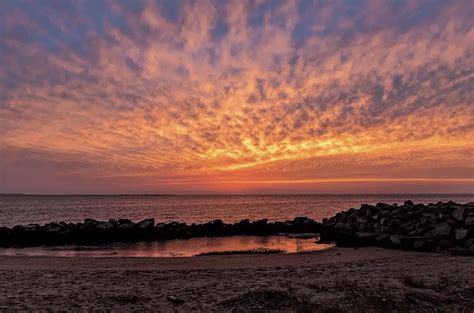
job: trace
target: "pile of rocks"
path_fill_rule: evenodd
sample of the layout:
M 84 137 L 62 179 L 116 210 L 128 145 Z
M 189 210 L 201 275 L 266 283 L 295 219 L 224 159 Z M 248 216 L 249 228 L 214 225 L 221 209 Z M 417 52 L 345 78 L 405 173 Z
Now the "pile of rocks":
M 339 246 L 376 246 L 424 251 L 447 251 L 459 255 L 474 255 L 474 203 L 460 204 L 452 202 L 423 205 L 424 204 L 415 204 L 411 201 L 407 201 L 401 206 L 380 203 L 374 206 L 365 204 L 359 209 L 353 209 L 341 212 L 329 219 L 323 219 L 323 225 L 320 236 L 320 242 L 335 242 Z
M 19 225 L 12 228 L 0 227 L 0 247 L 20 246 L 53 245 L 78 244 L 92 244 L 148 240 L 163 240 L 199 237 L 209 237 L 243 235 L 269 235 L 284 234 L 319 233 L 321 225 L 313 220 L 305 217 L 298 217 L 291 221 L 281 222 L 270 222 L 266 219 L 251 222 L 247 219 L 233 224 L 226 224 L 220 220 L 216 220 L 203 224 L 190 224 L 175 222 L 155 224 L 155 219 L 147 219 L 137 223 L 127 219 L 100 221 L 92 219 L 85 219 L 83 223 L 49 223 L 41 226 L 37 224 Z
M 448 251 L 453 254 L 462 255 L 474 255 L 474 203 L 460 204 L 450 202 L 424 205 L 406 201 L 402 206 L 380 203 L 374 206 L 365 204 L 359 209 L 352 209 L 338 213 L 330 219 L 324 219 L 322 224 L 306 217 L 298 217 L 291 221 L 281 222 L 270 222 L 266 219 L 251 222 L 247 219 L 233 224 L 227 224 L 218 219 L 204 224 L 190 224 L 175 222 L 155 224 L 155 219 L 148 219 L 135 223 L 127 219 L 100 221 L 86 218 L 83 223 L 58 223 L 19 225 L 12 228 L 0 227 L 0 247 L 47 245 L 93 244 L 147 240 L 162 240 L 241 235 L 309 234 L 313 236 L 318 232 L 322 243 L 336 242 L 337 246 L 376 246 L 424 251 Z

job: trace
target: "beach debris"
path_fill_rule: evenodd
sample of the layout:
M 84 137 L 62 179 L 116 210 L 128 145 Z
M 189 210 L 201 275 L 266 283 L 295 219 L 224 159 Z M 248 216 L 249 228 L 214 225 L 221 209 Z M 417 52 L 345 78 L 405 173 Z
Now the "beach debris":
M 184 302 L 184 300 L 177 297 L 173 295 L 169 295 L 167 298 L 167 300 L 175 304 L 183 304 Z

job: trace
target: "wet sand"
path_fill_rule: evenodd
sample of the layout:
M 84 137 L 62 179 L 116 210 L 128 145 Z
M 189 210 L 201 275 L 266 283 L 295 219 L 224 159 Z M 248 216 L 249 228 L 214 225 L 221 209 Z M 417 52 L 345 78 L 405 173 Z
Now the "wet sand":
M 474 258 L 373 248 L 332 248 L 327 250 L 314 252 L 276 255 L 238 255 L 177 258 L 109 258 L 19 257 L 0 257 L 0 309 L 104 310 L 205 311 L 242 311 L 255 309 L 268 310 L 274 309 L 318 311 L 333 310 L 357 312 L 414 309 L 425 311 L 443 310 L 472 312 L 474 302 Z

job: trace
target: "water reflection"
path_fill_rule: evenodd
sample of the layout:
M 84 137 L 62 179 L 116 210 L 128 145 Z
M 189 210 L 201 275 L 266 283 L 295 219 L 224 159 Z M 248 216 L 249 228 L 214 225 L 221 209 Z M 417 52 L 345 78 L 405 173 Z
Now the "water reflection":
M 195 238 L 184 240 L 173 240 L 158 242 L 122 243 L 97 246 L 66 246 L 44 247 L 10 248 L 0 249 L 0 255 L 15 256 L 50 256 L 73 257 L 188 257 L 210 252 L 261 249 L 284 250 L 288 253 L 323 250 L 332 246 L 325 244 L 316 244 L 314 238 L 305 239 L 293 238 L 282 236 L 269 236 L 265 237 L 253 236 L 233 236 L 235 237 Z

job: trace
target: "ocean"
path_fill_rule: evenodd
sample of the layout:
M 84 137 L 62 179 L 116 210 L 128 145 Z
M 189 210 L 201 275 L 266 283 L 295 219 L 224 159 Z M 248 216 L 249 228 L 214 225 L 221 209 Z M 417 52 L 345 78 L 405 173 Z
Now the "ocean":
M 34 223 L 42 224 L 53 221 L 80 222 L 87 218 L 102 220 L 125 218 L 137 221 L 147 218 L 155 218 L 156 222 L 167 222 L 174 221 L 190 223 L 203 223 L 216 219 L 220 219 L 227 223 L 237 222 L 243 219 L 257 220 L 264 218 L 281 221 L 293 219 L 298 216 L 306 216 L 319 221 L 325 217 L 329 217 L 342 210 L 346 210 L 352 207 L 357 208 L 364 203 L 375 204 L 379 202 L 402 204 L 405 200 L 409 199 L 416 203 L 435 203 L 439 201 L 452 201 L 464 203 L 474 201 L 474 194 L 454 195 L 402 194 L 382 195 L 377 195 L 201 195 L 197 196 L 153 195 L 102 196 L 84 195 L 65 196 L 9 195 L 0 195 L 0 226 L 11 227 L 15 225 Z

